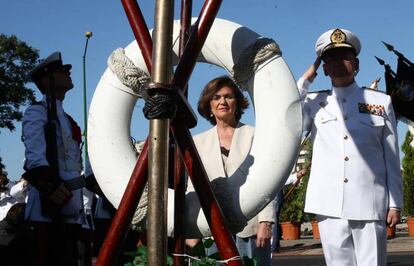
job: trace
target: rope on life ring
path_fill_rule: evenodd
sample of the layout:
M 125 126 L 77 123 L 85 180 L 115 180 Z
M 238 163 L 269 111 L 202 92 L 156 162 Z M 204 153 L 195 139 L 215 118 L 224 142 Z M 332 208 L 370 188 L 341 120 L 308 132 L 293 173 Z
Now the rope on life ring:
M 260 64 L 275 56 L 281 56 L 281 52 L 279 47 L 276 42 L 272 39 L 266 38 L 259 38 L 256 42 L 245 49 L 240 56 L 238 62 L 234 65 L 233 70 L 233 74 L 235 81 L 239 84 L 245 84 L 254 74 L 258 68 Z
M 142 97 L 142 93 L 143 85 L 149 82 L 150 78 L 148 74 L 143 70 L 135 66 L 133 62 L 126 56 L 123 48 L 119 48 L 114 50 L 108 59 L 108 66 L 110 69 L 117 77 L 122 83 L 124 85 L 130 88 L 140 97 Z
M 198 61 L 214 64 L 228 71 L 246 89 L 254 106 L 256 118 L 255 125 L 255 135 L 250 153 L 236 172 L 226 180 L 226 186 L 219 189 L 227 189 L 226 194 L 232 194 L 231 201 L 228 205 L 232 218 L 240 223 L 245 223 L 253 217 L 273 199 L 284 184 L 295 162 L 298 153 L 302 128 L 301 104 L 295 81 L 278 48 L 276 43 L 259 35 L 247 28 L 232 22 L 220 19 L 216 19 L 205 42 Z M 88 141 L 91 164 L 98 182 L 110 202 L 117 208 L 135 164 L 137 157 L 130 141 L 130 124 L 133 108 L 139 96 L 140 89 L 133 89 L 121 82 L 123 78 L 114 73 L 108 68 L 103 75 L 95 91 L 90 108 L 88 123 Z M 207 222 L 201 210 L 197 195 L 193 192 L 187 192 L 186 197 L 185 224 L 186 234 L 189 238 L 212 235 Z M 131 42 L 122 53 L 142 72 L 149 73 L 136 42 Z M 173 234 L 174 199 L 174 190 L 168 190 L 168 233 Z M 177 20 L 174 25 L 173 39 L 178 39 L 180 25 Z M 176 56 L 178 53 L 178 45 L 175 41 L 173 49 Z M 178 57 L 174 56 L 172 63 L 176 63 Z M 136 69 L 130 72 L 138 73 Z

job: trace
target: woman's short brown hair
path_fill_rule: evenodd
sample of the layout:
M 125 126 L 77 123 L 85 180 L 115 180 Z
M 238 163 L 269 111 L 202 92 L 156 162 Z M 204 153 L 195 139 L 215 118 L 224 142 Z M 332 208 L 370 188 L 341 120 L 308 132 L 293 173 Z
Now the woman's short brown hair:
M 222 76 L 214 79 L 208 82 L 201 93 L 198 103 L 198 111 L 200 115 L 209 121 L 212 125 L 216 125 L 216 120 L 214 116 L 211 116 L 212 112 L 211 111 L 210 103 L 217 91 L 226 86 L 232 88 L 235 95 L 237 104 L 237 108 L 235 114 L 236 121 L 239 121 L 245 109 L 247 109 L 249 105 L 248 99 L 245 97 L 239 88 L 231 78 L 227 76 Z

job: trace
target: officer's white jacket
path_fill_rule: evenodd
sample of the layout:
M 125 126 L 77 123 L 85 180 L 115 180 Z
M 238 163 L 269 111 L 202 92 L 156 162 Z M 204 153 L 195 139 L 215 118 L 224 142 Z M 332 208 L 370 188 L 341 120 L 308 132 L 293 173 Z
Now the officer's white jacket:
M 46 158 L 46 144 L 44 128 L 47 122 L 47 106 L 45 96 L 40 103 L 33 105 L 27 108 L 22 119 L 22 137 L 25 147 L 25 166 L 29 169 L 41 166 L 48 166 L 49 164 Z M 56 135 L 58 156 L 59 170 L 60 177 L 64 180 L 69 180 L 80 176 L 82 168 L 81 154 L 78 142 L 73 139 L 72 134 L 72 127 L 69 118 L 65 113 L 61 101 L 56 100 L 57 117 L 59 124 L 56 128 Z M 82 189 L 72 190 L 73 196 L 69 202 L 61 209 L 64 216 L 64 221 L 68 223 L 82 223 L 83 218 L 83 210 Z M 41 215 L 41 210 L 38 190 L 30 185 L 29 190 L 28 200 L 26 208 L 26 219 L 34 221 L 50 221 L 50 219 Z
M 385 220 L 388 207 L 402 207 L 402 183 L 395 115 L 389 96 L 381 92 L 359 87 L 356 83 L 344 88 L 333 87 L 332 90 L 306 94 L 309 84 L 308 80 L 300 79 L 297 84 L 304 101 L 304 108 L 305 130 L 311 130 L 311 136 L 313 143 L 312 166 L 307 191 L 305 208 L 306 212 L 352 220 Z

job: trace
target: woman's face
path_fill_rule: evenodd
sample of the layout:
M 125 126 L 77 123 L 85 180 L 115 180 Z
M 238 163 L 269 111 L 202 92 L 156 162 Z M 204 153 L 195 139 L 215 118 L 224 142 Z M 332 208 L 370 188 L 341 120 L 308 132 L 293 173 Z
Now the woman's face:
M 222 120 L 228 123 L 232 123 L 236 122 L 235 117 L 235 113 L 237 109 L 237 100 L 235 96 L 234 91 L 231 87 L 225 86 L 217 91 L 213 96 L 210 102 L 210 108 L 212 113 L 217 120 Z

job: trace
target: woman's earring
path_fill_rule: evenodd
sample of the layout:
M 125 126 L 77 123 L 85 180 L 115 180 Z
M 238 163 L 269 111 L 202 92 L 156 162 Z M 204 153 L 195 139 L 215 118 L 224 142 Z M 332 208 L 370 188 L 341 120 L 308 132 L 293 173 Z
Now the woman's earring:
M 210 117 L 213 117 L 213 113 L 210 113 Z

